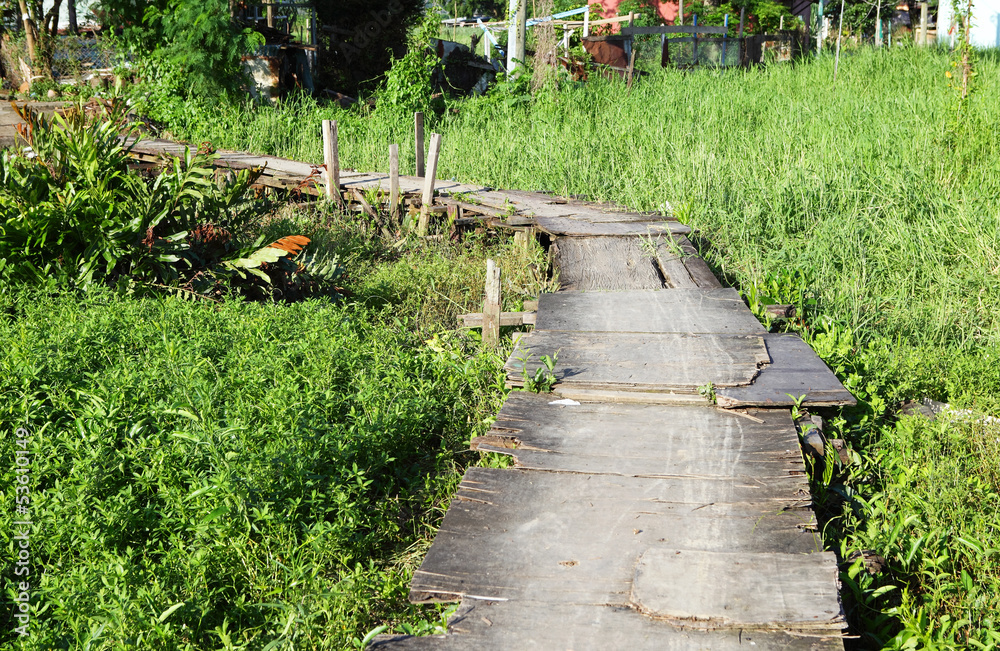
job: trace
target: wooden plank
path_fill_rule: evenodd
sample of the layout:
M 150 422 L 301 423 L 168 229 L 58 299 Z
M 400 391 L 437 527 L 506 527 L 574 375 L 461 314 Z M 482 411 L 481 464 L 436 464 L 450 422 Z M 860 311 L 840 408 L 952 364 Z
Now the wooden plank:
M 471 447 L 479 451 L 500 453 L 514 457 L 518 468 L 631 476 L 768 477 L 805 475 L 797 432 L 787 410 L 750 411 L 746 414 L 731 412 L 705 405 L 699 406 L 678 405 L 666 406 L 612 404 L 558 404 L 552 396 L 512 391 L 489 433 L 472 440 Z
M 464 596 L 486 599 L 527 599 L 558 603 L 586 603 L 629 604 L 635 566 L 642 554 L 651 548 L 712 551 L 806 553 L 821 549 L 804 477 L 742 478 L 655 478 L 471 467 L 465 474 L 432 545 L 412 580 L 410 599 L 415 602 L 454 601 Z
M 535 326 L 540 330 L 608 332 L 751 334 L 766 333 L 765 329 L 743 302 L 738 292 L 733 289 L 675 289 L 671 290 L 627 290 L 611 292 L 593 292 L 565 291 L 543 294 L 539 297 L 539 315 Z
M 676 26 L 649 26 L 627 27 L 622 28 L 621 33 L 624 36 L 628 36 L 650 34 L 674 34 L 678 33 L 691 34 L 724 34 L 728 31 L 725 27 L 717 26 L 689 26 L 680 25 Z
M 535 216 L 535 224 L 539 229 L 552 235 L 576 237 L 637 236 L 654 236 L 665 233 L 687 234 L 691 232 L 690 227 L 675 221 L 615 222 L 604 222 L 596 223 L 587 221 L 583 219 L 575 219 L 564 217 L 549 217 Z
M 805 396 L 802 404 L 812 406 L 831 406 L 856 405 L 856 399 L 839 381 L 833 373 L 806 343 L 795 334 L 773 334 L 764 336 L 772 364 L 764 367 L 752 385 L 745 387 L 721 388 L 717 390 L 718 405 L 729 408 L 751 406 L 774 407 L 787 407 L 795 404 L 795 398 Z
M 708 288 L 722 286 L 720 282 L 706 262 L 699 256 L 698 252 L 686 236 L 682 235 L 675 235 L 674 238 L 683 253 L 682 261 L 690 277 L 696 286 Z
M 836 556 L 829 551 L 808 554 L 721 552 L 692 551 L 658 547 L 644 552 L 636 568 L 632 591 L 632 602 L 642 613 L 680 625 L 708 629 L 771 629 L 837 632 L 845 625 L 837 588 L 838 572 Z
M 416 166 L 415 173 L 416 177 L 421 178 L 425 176 L 424 161 L 424 117 L 422 112 L 415 112 L 414 116 L 415 138 L 415 148 Z
M 499 335 L 501 323 L 501 269 L 492 259 L 488 259 L 485 286 L 485 297 L 482 316 L 482 336 L 483 344 L 488 347 L 495 347 L 499 342 Z
M 642 651 L 682 651 L 701 650 L 726 651 L 844 651 L 841 636 L 793 635 L 780 631 L 727 630 L 707 631 L 679 628 L 643 615 L 631 608 L 599 604 L 555 604 L 533 601 L 509 601 L 501 602 L 463 599 L 458 609 L 448 621 L 448 634 L 415 637 L 387 635 L 377 637 L 368 649 L 380 651 L 444 651 L 475 649 L 479 651 L 544 650 L 604 651 L 617 650 Z
M 340 174 L 337 123 L 332 120 L 322 120 L 322 127 L 324 151 L 326 196 L 328 200 L 340 199 L 339 191 L 340 185 Z
M 650 252 L 644 249 L 640 238 L 630 237 L 611 237 L 591 238 L 557 237 L 551 248 L 560 286 L 565 289 L 590 291 L 598 290 L 661 289 L 667 286 L 663 276 Z
M 399 211 L 400 190 L 399 177 L 399 165 L 398 144 L 391 144 L 389 149 L 390 161 L 389 165 L 390 189 L 390 215 L 393 220 L 398 220 L 400 216 Z
M 529 312 L 525 312 L 502 312 L 500 315 L 500 326 L 505 327 L 528 325 L 535 325 L 537 313 L 533 311 Z M 483 313 L 471 313 L 457 316 L 459 326 L 467 328 L 481 328 L 483 325 Z
M 554 373 L 562 391 L 567 384 L 583 388 L 646 391 L 672 391 L 682 393 L 697 393 L 698 388 L 711 382 L 717 387 L 749 385 L 758 373 L 758 368 L 771 362 L 761 336 L 698 335 L 667 333 L 592 333 L 536 330 L 521 337 L 506 364 L 509 382 L 515 385 L 523 383 L 522 368 L 531 376 L 539 366 L 541 356 L 559 354 Z

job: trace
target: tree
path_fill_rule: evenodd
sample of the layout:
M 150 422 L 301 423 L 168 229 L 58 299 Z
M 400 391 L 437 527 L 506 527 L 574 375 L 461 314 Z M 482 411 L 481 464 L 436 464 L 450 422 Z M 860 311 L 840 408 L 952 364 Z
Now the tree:
M 26 43 L 32 71 L 47 78 L 52 78 L 52 60 L 56 35 L 58 26 L 58 18 L 62 0 L 54 0 L 53 5 L 48 12 L 43 11 L 43 0 L 18 0 L 18 8 L 21 15 L 26 37 Z
M 103 0 L 97 13 L 105 27 L 121 29 L 121 43 L 134 51 L 148 53 L 149 59 L 173 68 L 186 76 L 188 92 L 213 94 L 220 91 L 239 87 L 243 79 L 241 57 L 259 47 L 262 41 L 260 35 L 238 24 L 233 16 L 234 6 L 231 0 Z
M 320 60 L 322 78 L 325 85 L 335 90 L 355 94 L 362 88 L 372 88 L 388 69 L 393 58 L 400 58 L 405 53 L 408 32 L 418 22 L 424 11 L 424 0 L 316 0 L 317 11 L 322 30 L 324 53 Z

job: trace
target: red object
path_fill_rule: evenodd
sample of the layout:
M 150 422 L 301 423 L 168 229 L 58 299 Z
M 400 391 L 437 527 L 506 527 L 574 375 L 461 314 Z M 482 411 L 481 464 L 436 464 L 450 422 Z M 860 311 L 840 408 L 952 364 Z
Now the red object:
M 664 21 L 672 24 L 677 16 L 678 12 L 678 2 L 661 2 L 655 2 L 657 12 Z M 590 3 L 600 5 L 602 9 L 602 15 L 607 18 L 613 17 L 619 15 L 618 7 L 622 0 L 597 0 Z

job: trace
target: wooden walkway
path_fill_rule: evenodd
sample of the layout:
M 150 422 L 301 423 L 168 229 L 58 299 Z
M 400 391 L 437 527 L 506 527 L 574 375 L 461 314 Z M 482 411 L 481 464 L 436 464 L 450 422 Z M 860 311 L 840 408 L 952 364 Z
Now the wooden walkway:
M 518 386 L 544 355 L 558 354 L 555 391 L 546 395 L 512 391 L 489 434 L 473 439 L 472 449 L 513 456 L 515 465 L 509 469 L 469 468 L 428 553 L 412 579 L 410 598 L 415 603 L 461 602 L 445 636 L 379 636 L 370 649 L 658 649 L 841 649 L 845 623 L 838 592 L 836 555 L 823 551 L 790 405 L 821 406 L 853 404 L 854 399 L 809 347 L 794 335 L 768 334 L 732 289 L 723 288 L 686 238 L 687 227 L 660 217 L 538 194 L 500 191 L 447 182 L 438 186 L 441 203 L 464 219 L 483 219 L 492 225 L 548 232 L 563 291 L 539 297 L 535 330 L 521 337 L 506 366 L 510 385 Z M 272 187 L 305 187 L 318 173 L 313 165 L 220 151 L 224 167 L 268 166 Z M 344 173 L 340 192 L 348 200 L 356 189 L 388 186 L 385 175 Z M 147 140 L 136 151 L 150 159 L 177 145 Z M 415 201 L 422 179 L 402 177 L 401 186 Z

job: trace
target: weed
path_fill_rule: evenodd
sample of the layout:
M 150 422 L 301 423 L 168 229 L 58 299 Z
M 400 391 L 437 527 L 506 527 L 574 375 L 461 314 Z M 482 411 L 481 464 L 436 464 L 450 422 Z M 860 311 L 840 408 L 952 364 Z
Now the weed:
M 540 364 L 535 368 L 533 373 L 528 370 L 532 355 L 529 348 L 525 348 L 518 354 L 517 359 L 520 364 L 524 390 L 536 393 L 548 393 L 552 391 L 557 380 L 554 370 L 558 360 L 559 350 L 551 355 L 541 355 Z
M 710 382 L 698 387 L 698 393 L 707 399 L 710 403 L 715 404 L 717 403 L 717 398 L 714 383 Z

